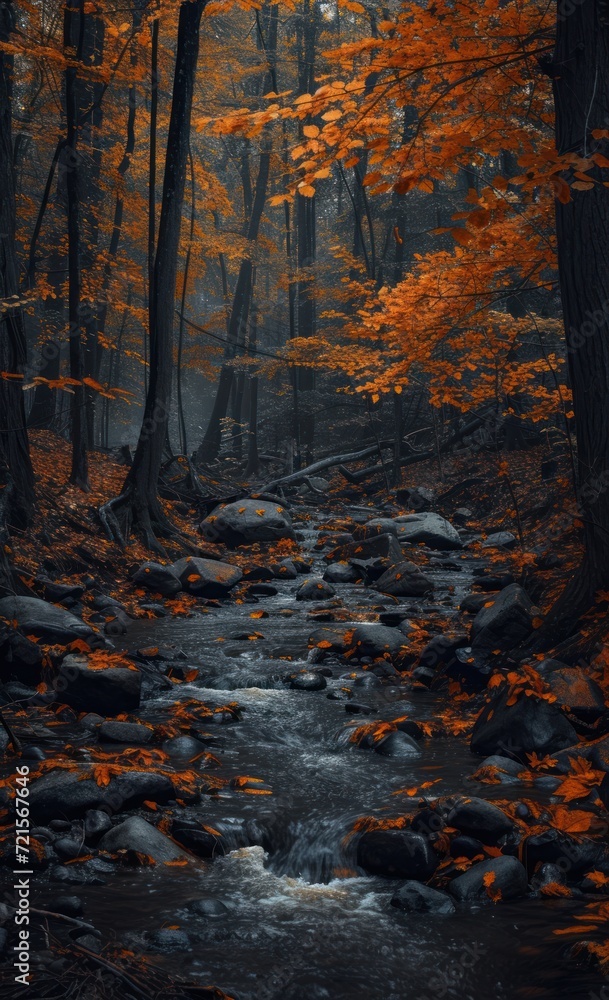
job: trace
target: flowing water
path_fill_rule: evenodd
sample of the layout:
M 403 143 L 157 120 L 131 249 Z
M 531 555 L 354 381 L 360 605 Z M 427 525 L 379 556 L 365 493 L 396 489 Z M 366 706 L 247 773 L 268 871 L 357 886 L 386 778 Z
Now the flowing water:
M 280 680 L 283 673 L 306 666 L 308 636 L 315 626 L 306 618 L 311 605 L 293 599 L 296 583 L 280 583 L 280 594 L 255 606 L 269 611 L 269 618 L 251 621 L 252 604 L 230 604 L 189 618 L 134 622 L 128 638 L 131 645 L 171 644 L 182 649 L 201 672 L 195 683 L 176 685 L 145 705 L 144 718 L 166 722 L 173 701 L 194 699 L 218 706 L 234 700 L 244 709 L 240 723 L 206 727 L 221 766 L 205 763 L 210 772 L 227 778 L 245 775 L 261 779 L 272 794 L 245 794 L 230 788 L 204 799 L 190 812 L 221 833 L 228 854 L 198 866 L 118 871 L 104 886 L 82 887 L 87 915 L 103 933 L 121 943 L 129 933 L 179 925 L 192 936 L 191 951 L 154 957 L 168 970 L 216 985 L 240 1000 L 458 1000 L 598 997 L 601 984 L 593 970 L 577 967 L 555 929 L 572 923 L 576 905 L 572 900 L 530 900 L 479 907 L 449 917 L 406 915 L 389 904 L 395 887 L 390 880 L 363 876 L 355 866 L 352 826 L 358 817 L 399 815 L 409 798 L 391 793 L 441 778 L 432 793 L 489 794 L 488 786 L 474 786 L 467 778 L 477 766 L 462 737 L 424 740 L 419 759 L 392 759 L 345 744 L 345 730 L 368 719 L 347 715 L 341 693 L 346 683 L 344 668 L 334 666 L 325 692 L 292 691 Z M 430 718 L 447 698 L 385 686 L 352 688 L 357 699 L 374 709 L 369 719 Z M 436 607 L 448 614 L 471 585 L 472 560 L 457 557 L 461 570 L 434 565 Z M 356 585 L 336 587 L 346 607 L 363 612 L 379 605 L 379 596 Z M 188 904 L 201 898 L 222 900 L 228 911 L 218 918 L 196 916 Z M 249 641 L 230 637 L 260 631 L 265 638 Z M 425 602 L 409 602 L 419 615 Z M 511 785 L 500 794 L 517 794 Z M 311 547 L 316 533 L 306 532 Z M 405 807 L 414 809 L 418 796 Z

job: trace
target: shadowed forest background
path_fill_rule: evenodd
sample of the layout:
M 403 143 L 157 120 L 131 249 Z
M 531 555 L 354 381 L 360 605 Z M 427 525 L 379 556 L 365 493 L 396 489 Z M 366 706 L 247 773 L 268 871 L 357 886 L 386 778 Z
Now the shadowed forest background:
M 39 996 L 56 997 L 69 980 L 75 996 L 289 998 L 523 995 L 530 979 L 543 997 L 589 996 L 606 986 L 609 766 L 609 8 L 603 0 L 374 3 L 369 0 L 138 0 L 120 5 L 94 0 L 24 0 L 0 4 L 0 639 L 3 862 L 12 863 L 14 767 L 29 761 L 33 819 L 41 830 L 28 848 L 47 902 L 38 906 Z M 271 918 L 268 948 L 221 890 L 227 884 L 238 899 L 270 872 L 283 906 L 297 883 L 344 893 L 348 903 L 302 897 L 293 914 L 306 959 L 286 962 L 281 913 Z M 211 939 L 184 920 L 147 903 L 145 926 L 133 929 L 134 898 L 155 899 L 155 868 L 171 865 L 179 898 L 209 878 L 215 894 L 197 900 L 196 919 L 232 930 Z M 352 920 L 362 892 L 385 901 L 386 970 L 371 931 L 366 955 L 355 955 L 352 936 L 329 946 L 322 921 Z M 397 939 L 411 913 L 439 914 L 440 938 L 421 938 L 411 993 L 398 992 L 409 961 Z M 525 909 L 539 965 L 523 952 L 514 972 L 510 935 Z M 462 961 L 464 942 L 478 934 L 506 965 Z M 429 969 L 458 949 L 456 982 L 430 986 Z M 113 888 L 117 869 L 124 874 L 117 931 L 101 886 Z M 0 912 L 0 953 L 8 954 L 12 913 L 9 897 Z M 505 906 L 496 929 L 467 905 Z M 327 759 L 347 760 L 353 774 L 320 778 Z M 317 756 L 308 793 L 293 788 Z M 455 906 L 463 915 L 458 947 L 450 929 Z M 209 736 L 217 721 L 240 736 Z M 337 710 L 350 716 L 338 736 Z M 390 899 L 387 883 L 407 880 Z M 259 955 L 275 972 L 264 980 Z

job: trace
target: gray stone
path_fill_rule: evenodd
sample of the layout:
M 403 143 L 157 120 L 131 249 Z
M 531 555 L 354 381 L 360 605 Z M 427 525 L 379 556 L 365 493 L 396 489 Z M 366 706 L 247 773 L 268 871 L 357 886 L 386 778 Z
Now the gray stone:
M 271 542 L 282 538 L 293 537 L 292 521 L 288 512 L 281 504 L 255 499 L 246 499 L 230 504 L 218 507 L 201 523 L 201 530 L 207 541 L 222 542 L 232 547 L 259 542 Z
M 34 636 L 39 640 L 46 643 L 68 644 L 78 639 L 88 640 L 94 636 L 93 629 L 66 609 L 57 607 L 37 598 L 16 596 L 8 596 L 0 600 L 0 617 L 5 618 L 10 622 L 15 621 L 26 636 Z
M 376 582 L 375 587 L 380 591 L 394 596 L 409 597 L 417 597 L 433 591 L 433 584 L 420 570 L 414 563 L 407 561 L 402 561 L 386 571 Z
M 409 881 L 399 888 L 391 900 L 391 905 L 409 913 L 425 913 L 450 914 L 455 912 L 455 905 L 448 895 L 419 882 Z
M 105 716 L 111 716 L 137 709 L 140 703 L 141 685 L 141 673 L 137 670 L 124 667 L 110 667 L 103 669 L 93 669 L 89 667 L 87 657 L 80 655 L 69 655 L 61 664 L 55 684 L 58 699 L 79 711 L 100 713 Z
M 422 513 L 402 516 L 396 519 L 398 526 L 398 541 L 402 543 L 407 542 L 413 545 L 424 544 L 429 548 L 441 550 L 454 550 L 462 548 L 462 544 L 459 534 L 450 522 L 438 514 L 432 513 Z
M 149 561 L 142 564 L 135 573 L 132 579 L 135 586 L 143 588 L 166 597 L 174 596 L 182 590 L 182 585 L 172 566 L 168 566 Z
M 99 843 L 98 849 L 113 854 L 121 850 L 130 850 L 150 856 L 157 862 L 165 862 L 181 858 L 189 858 L 188 854 L 178 848 L 172 840 L 141 817 L 137 816 L 132 816 L 105 834 Z
M 194 557 L 186 557 L 174 563 L 172 567 L 184 590 L 197 596 L 211 598 L 224 597 L 242 579 L 243 573 L 239 567 L 224 562 Z
M 132 746 L 145 745 L 151 742 L 154 736 L 154 730 L 147 726 L 139 723 L 133 723 L 118 721 L 105 721 L 100 726 L 98 730 L 98 738 L 100 742 L 113 743 L 124 743 Z
M 494 893 L 500 892 L 500 900 L 509 900 L 521 897 L 527 893 L 528 885 L 526 869 L 515 857 L 507 856 L 500 856 L 474 865 L 451 882 L 449 886 L 449 891 L 454 898 L 461 902 L 477 902 L 490 901 Z M 492 874 L 493 880 L 488 886 L 483 879 Z
M 511 649 L 530 634 L 534 615 L 532 602 L 524 589 L 515 583 L 504 588 L 489 607 L 485 607 L 480 610 L 473 621 L 471 631 L 473 647 L 489 649 Z

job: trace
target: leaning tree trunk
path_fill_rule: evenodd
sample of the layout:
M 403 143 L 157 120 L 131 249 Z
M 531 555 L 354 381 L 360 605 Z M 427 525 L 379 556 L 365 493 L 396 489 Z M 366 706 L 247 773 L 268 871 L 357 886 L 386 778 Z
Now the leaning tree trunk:
M 5 592 L 10 586 L 10 573 L 7 557 L 9 548 L 7 526 L 25 527 L 31 513 L 34 497 L 33 477 L 26 426 L 22 382 L 22 373 L 26 358 L 26 348 L 21 309 L 19 305 L 19 276 L 15 248 L 15 184 L 12 133 L 12 95 L 13 61 L 11 55 L 0 47 L 0 319 L 0 455 L 0 586 Z M 0 43 L 9 42 L 14 23 L 13 3 L 2 3 L 0 7 Z
M 168 135 L 159 227 L 150 299 L 150 374 L 142 426 L 132 466 L 127 476 L 122 495 L 101 509 L 100 514 L 111 534 L 120 542 L 128 535 L 133 521 L 137 524 L 150 548 L 163 552 L 156 535 L 171 536 L 177 533 L 165 516 L 159 500 L 157 489 L 170 413 L 173 366 L 173 332 L 178 255 L 190 133 L 193 92 L 198 57 L 200 22 L 207 0 L 187 0 L 180 5 L 172 104 Z
M 583 525 L 584 555 L 582 564 L 526 648 L 540 650 L 553 646 L 573 632 L 581 615 L 593 605 L 597 591 L 609 589 L 609 269 L 609 167 L 596 165 L 591 172 L 592 190 L 571 189 L 568 201 L 565 194 L 556 201 L 556 218 L 559 274 L 578 449 L 578 514 Z M 544 67 L 553 79 L 556 118 L 554 122 L 558 154 L 576 153 L 585 159 L 596 153 L 609 158 L 609 143 L 605 137 L 594 138 L 595 130 L 606 130 L 609 119 L 609 10 L 602 0 L 584 0 L 567 16 L 562 16 L 558 5 L 556 45 L 553 60 Z M 563 174 L 565 181 L 572 181 L 571 172 Z

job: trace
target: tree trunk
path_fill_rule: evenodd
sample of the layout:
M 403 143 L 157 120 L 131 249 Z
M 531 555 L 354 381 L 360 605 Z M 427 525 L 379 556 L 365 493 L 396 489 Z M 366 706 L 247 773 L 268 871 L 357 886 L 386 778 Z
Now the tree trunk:
M 67 171 L 66 181 L 67 197 L 68 259 L 68 306 L 70 377 L 76 381 L 71 399 L 71 423 L 72 461 L 70 482 L 88 491 L 88 466 L 86 445 L 85 396 L 83 346 L 82 342 L 81 291 L 79 167 L 77 150 L 79 109 L 77 91 L 77 80 L 78 66 L 82 61 L 86 17 L 84 0 L 79 0 L 76 7 L 72 6 L 75 0 L 66 0 L 64 11 L 64 51 L 69 61 L 65 71 L 66 143 L 72 157 L 72 162 Z
M 235 289 L 227 336 L 226 360 L 231 360 L 243 351 L 250 307 L 254 266 L 251 258 L 242 261 Z M 206 432 L 195 456 L 197 464 L 207 464 L 218 456 L 221 444 L 221 424 L 227 413 L 234 381 L 234 366 L 224 364 L 221 369 L 216 396 Z M 251 205 L 251 212 L 245 235 L 251 245 L 258 236 L 267 194 L 272 148 L 272 139 L 267 126 L 267 132 L 260 152 L 258 173 Z M 265 40 L 259 27 L 259 37 L 267 59 L 263 92 L 267 94 L 276 89 L 276 74 L 275 69 L 278 21 L 278 5 L 274 4 L 269 9 L 267 36 Z
M 111 533 L 120 541 L 128 534 L 133 520 L 137 523 L 149 547 L 157 551 L 163 551 L 155 535 L 174 535 L 176 531 L 165 516 L 158 497 L 157 487 L 170 414 L 173 366 L 173 330 L 178 256 L 190 133 L 193 92 L 198 57 L 200 22 L 207 0 L 188 0 L 180 5 L 176 60 L 170 121 L 168 134 L 160 218 L 150 299 L 150 374 L 143 421 L 132 467 L 127 476 L 122 495 L 104 507 L 100 513 Z M 114 511 L 121 508 L 127 513 L 123 532 Z
M 596 166 L 590 175 L 596 182 L 591 190 L 571 189 L 569 202 L 556 201 L 556 219 L 559 274 L 578 449 L 578 509 L 583 526 L 584 556 L 581 566 L 547 616 L 541 628 L 532 637 L 526 651 L 549 648 L 573 633 L 580 617 L 594 604 L 596 591 L 609 588 L 609 308 L 609 187 L 609 169 Z M 609 156 L 608 140 L 593 138 L 594 130 L 605 129 L 609 116 L 609 22 L 606 4 L 596 0 L 584 0 L 567 16 L 558 15 L 554 58 L 546 67 L 554 82 L 556 147 L 559 154 L 573 152 L 585 158 L 596 152 Z
M 0 544 L 2 554 L 0 561 L 0 576 L 6 586 L 7 564 L 4 547 L 7 543 L 6 524 L 22 528 L 27 524 L 31 513 L 34 497 L 33 477 L 26 426 L 22 383 L 23 369 L 26 359 L 26 347 L 21 309 L 18 304 L 19 286 L 19 274 L 15 248 L 15 184 L 12 133 L 12 95 L 13 59 L 9 53 L 0 49 L 0 370 L 3 374 L 0 378 L 0 492 L 5 498 L 0 507 Z M 8 43 L 14 26 L 14 8 L 12 3 L 3 3 L 0 7 L 0 43 Z

